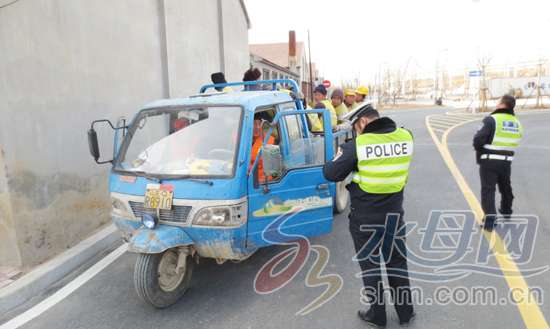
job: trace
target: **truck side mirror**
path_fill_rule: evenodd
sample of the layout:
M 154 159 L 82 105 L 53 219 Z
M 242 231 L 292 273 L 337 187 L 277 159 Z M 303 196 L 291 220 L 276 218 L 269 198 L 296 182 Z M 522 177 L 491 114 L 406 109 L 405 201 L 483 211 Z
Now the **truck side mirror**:
M 100 157 L 100 153 L 99 148 L 97 135 L 96 131 L 92 128 L 88 130 L 88 142 L 90 153 L 97 163 Z
M 253 169 L 253 184 L 254 188 L 258 188 L 260 185 L 263 186 L 263 190 L 264 194 L 269 193 L 269 187 L 271 180 L 276 180 L 282 176 L 284 169 L 281 153 L 278 145 L 271 145 L 263 145 L 260 160 L 263 164 L 262 173 L 263 179 L 260 179 L 260 169 L 257 164 Z
M 268 176 L 281 177 L 283 170 L 283 162 L 279 145 L 268 145 L 263 146 L 264 150 L 262 155 L 263 159 L 263 163 L 264 175 Z
M 113 159 L 105 161 L 100 161 L 100 152 L 99 147 L 98 136 L 96 131 L 94 127 L 97 123 L 103 123 L 108 125 L 115 133 L 119 130 L 125 130 L 129 127 L 125 126 L 119 126 L 115 127 L 109 120 L 104 119 L 102 120 L 97 120 L 93 121 L 90 128 L 87 133 L 88 137 L 88 141 L 89 149 L 90 153 L 94 159 L 94 161 L 98 164 L 112 163 Z

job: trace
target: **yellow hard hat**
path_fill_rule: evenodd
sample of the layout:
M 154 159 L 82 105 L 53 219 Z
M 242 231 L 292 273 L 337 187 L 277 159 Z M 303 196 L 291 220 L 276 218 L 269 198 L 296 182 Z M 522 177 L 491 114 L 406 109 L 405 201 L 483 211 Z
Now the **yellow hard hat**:
M 369 91 L 368 87 L 364 86 L 359 86 L 355 92 L 358 94 L 365 95 L 366 97 L 369 93 Z
M 344 96 L 355 96 L 356 94 L 355 90 L 354 90 L 350 88 L 346 88 L 344 91 Z

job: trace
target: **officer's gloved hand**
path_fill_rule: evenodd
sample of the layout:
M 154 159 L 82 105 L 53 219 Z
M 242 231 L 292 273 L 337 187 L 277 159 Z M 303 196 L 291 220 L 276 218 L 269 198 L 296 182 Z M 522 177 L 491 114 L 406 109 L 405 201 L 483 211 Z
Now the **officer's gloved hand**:
M 335 130 L 337 131 L 342 130 L 347 130 L 351 129 L 351 124 L 348 122 L 344 122 L 338 125 L 337 126 Z

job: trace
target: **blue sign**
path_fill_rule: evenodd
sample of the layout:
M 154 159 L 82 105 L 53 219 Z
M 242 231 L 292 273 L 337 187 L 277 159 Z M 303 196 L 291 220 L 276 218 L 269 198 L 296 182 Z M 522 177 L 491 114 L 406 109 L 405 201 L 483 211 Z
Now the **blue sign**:
M 479 70 L 475 71 L 469 71 L 469 77 L 480 77 L 482 74 L 483 73 Z

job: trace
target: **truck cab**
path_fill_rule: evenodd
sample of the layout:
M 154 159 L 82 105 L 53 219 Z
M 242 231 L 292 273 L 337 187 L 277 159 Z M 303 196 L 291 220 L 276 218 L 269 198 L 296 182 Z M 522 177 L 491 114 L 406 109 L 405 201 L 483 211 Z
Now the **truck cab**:
M 193 267 L 199 257 L 214 258 L 220 263 L 226 260 L 243 260 L 260 248 L 290 240 L 327 234 L 332 228 L 335 201 L 338 197 L 342 205 L 347 203 L 347 191 L 326 180 L 322 172 L 323 164 L 333 158 L 336 136 L 332 133 L 328 111 L 324 109 L 306 110 L 289 92 L 274 90 L 219 92 L 208 92 L 212 88 L 234 88 L 251 83 L 228 84 L 204 86 L 199 94 L 185 98 L 161 100 L 145 105 L 128 124 L 113 125 L 107 120 L 96 120 L 88 133 L 91 154 L 98 163 L 112 163 L 109 181 L 113 221 L 128 244 L 129 251 L 138 253 L 135 277 L 137 294 L 155 307 L 165 307 L 175 302 L 186 290 Z M 94 126 L 106 122 L 116 130 L 113 160 L 100 161 L 99 147 Z M 325 134 L 310 133 L 307 115 L 318 115 L 324 119 Z M 269 86 L 285 84 L 298 88 L 293 80 L 253 81 Z

